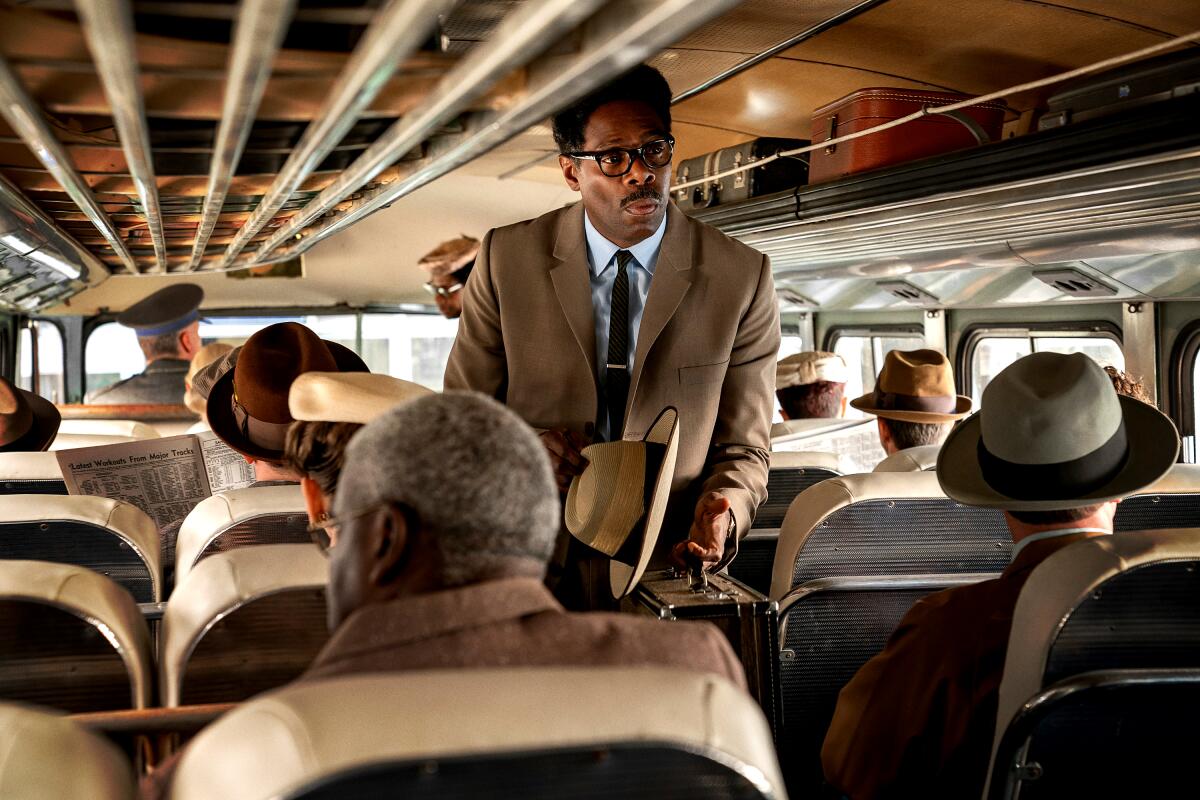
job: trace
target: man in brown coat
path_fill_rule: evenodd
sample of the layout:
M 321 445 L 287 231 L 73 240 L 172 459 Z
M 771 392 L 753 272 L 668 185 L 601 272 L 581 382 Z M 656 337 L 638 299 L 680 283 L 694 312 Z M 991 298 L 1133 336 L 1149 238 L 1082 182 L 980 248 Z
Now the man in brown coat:
M 774 369 L 781 337 L 771 269 L 765 256 L 682 214 L 668 199 L 674 143 L 670 133 L 670 87 L 656 70 L 641 66 L 559 114 L 553 122 L 564 179 L 583 201 L 539 218 L 488 232 L 482 243 L 444 381 L 447 389 L 473 389 L 499 399 L 540 432 L 563 492 L 583 465 L 579 450 L 592 440 L 640 439 L 666 405 L 678 408 L 681 436 L 668 516 L 655 564 L 687 555 L 712 565 L 728 560 L 766 493 Z
M 1082 539 L 1111 534 L 1118 500 L 1159 480 L 1173 465 L 1178 451 L 1177 435 L 1171 421 L 1150 405 L 1117 394 L 1103 370 L 1085 354 L 1038 353 L 1016 361 L 986 387 L 980 412 L 961 423 L 945 441 L 937 463 L 937 475 L 945 494 L 963 504 L 1003 509 L 1015 545 L 1011 565 L 996 579 L 937 593 L 917 602 L 902 620 L 883 651 L 867 663 L 843 689 L 821 753 L 826 780 L 853 800 L 886 797 L 975 798 L 981 796 L 994 734 L 999 693 L 1014 610 L 1021 589 L 1033 570 L 1051 554 Z

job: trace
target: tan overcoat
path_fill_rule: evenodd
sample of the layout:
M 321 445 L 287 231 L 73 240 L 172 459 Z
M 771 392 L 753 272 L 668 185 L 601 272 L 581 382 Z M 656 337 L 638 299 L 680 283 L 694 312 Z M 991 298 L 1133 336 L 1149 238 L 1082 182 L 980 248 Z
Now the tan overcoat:
M 657 562 L 672 543 L 686 538 L 696 500 L 703 491 L 716 490 L 730 499 L 740 535 L 749 530 L 755 508 L 765 499 L 775 371 L 780 339 L 778 311 L 769 261 L 764 255 L 685 215 L 670 203 L 667 226 L 639 328 L 623 438 L 639 440 L 665 406 L 678 408 L 681 436 L 667 525 L 660 537 Z M 490 231 L 485 237 L 465 293 L 463 314 L 445 376 L 446 389 L 474 389 L 503 401 L 536 429 L 567 427 L 591 438 L 599 408 L 594 323 L 582 202 L 531 220 Z

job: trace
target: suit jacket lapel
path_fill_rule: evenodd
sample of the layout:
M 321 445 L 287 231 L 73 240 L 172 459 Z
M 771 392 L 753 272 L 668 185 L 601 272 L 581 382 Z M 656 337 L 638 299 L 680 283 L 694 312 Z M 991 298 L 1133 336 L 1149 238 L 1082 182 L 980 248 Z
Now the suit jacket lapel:
M 586 360 L 591 375 L 596 375 L 594 314 L 592 306 L 586 243 L 583 225 L 583 205 L 580 201 L 561 215 L 553 252 L 556 262 L 551 268 L 551 277 L 557 298 L 569 325 Z
M 687 218 L 673 203 L 668 202 L 667 225 L 644 310 L 638 334 L 633 373 L 626 411 L 627 420 L 645 365 L 647 356 L 654 343 L 674 314 L 691 284 L 693 259 L 691 233 Z

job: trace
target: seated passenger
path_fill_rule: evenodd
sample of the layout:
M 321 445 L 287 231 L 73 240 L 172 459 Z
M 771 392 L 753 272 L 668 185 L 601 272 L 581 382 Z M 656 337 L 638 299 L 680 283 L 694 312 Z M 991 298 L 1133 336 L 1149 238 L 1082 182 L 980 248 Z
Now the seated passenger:
M 18 388 L 5 378 L 0 377 L 0 452 L 38 452 L 47 450 L 56 437 L 62 417 L 54 404 L 35 393 Z
M 178 283 L 160 289 L 122 312 L 116 319 L 119 324 L 133 329 L 146 363 L 142 373 L 90 393 L 85 402 L 93 404 L 178 404 L 184 392 L 184 380 L 191 359 L 201 347 L 199 332 L 199 307 L 205 297 L 202 288 L 194 284 Z
M 183 401 L 188 408 L 199 416 L 202 422 L 207 426 L 206 407 L 208 393 L 206 389 L 203 395 L 196 391 L 193 385 L 196 376 L 199 372 L 210 364 L 226 356 L 234 349 L 233 345 L 222 342 L 213 342 L 202 347 L 193 357 L 185 377 Z
M 316 523 L 326 520 L 332 510 L 337 485 L 344 462 L 345 450 L 352 436 L 367 423 L 395 406 L 433 392 L 422 385 L 384 375 L 365 373 L 310 372 L 300 376 L 293 382 L 289 394 L 289 411 L 296 420 L 288 429 L 284 453 L 284 462 L 291 472 L 299 475 L 309 521 Z
M 815 431 L 831 426 L 831 420 L 839 420 L 844 417 L 846 408 L 845 385 L 848 378 L 848 368 L 842 357 L 830 352 L 808 351 L 789 356 L 778 362 L 776 373 L 776 392 L 784 421 L 772 425 L 771 439 Z
M 1118 500 L 1155 482 L 1171 468 L 1179 448 L 1172 422 L 1151 406 L 1116 394 L 1103 370 L 1086 355 L 1043 352 L 1024 357 L 1000 373 L 985 389 L 981 410 L 954 429 L 944 445 L 937 464 L 937 475 L 945 493 L 959 503 L 1003 510 L 1014 544 L 1012 562 L 999 578 L 937 593 L 914 604 L 883 648 L 843 689 L 821 753 L 828 783 L 855 800 L 883 797 L 981 797 L 993 739 L 1000 685 L 1017 597 L 1033 569 L 1051 554 L 1082 539 L 1111 534 Z
M 255 333 L 237 351 L 236 362 L 211 384 L 206 405 L 208 421 L 214 433 L 255 467 L 256 485 L 298 482 L 301 476 L 283 464 L 284 446 L 288 428 L 294 420 L 289 411 L 288 394 L 293 381 L 300 375 L 312 371 L 368 372 L 365 363 L 352 351 L 339 344 L 322 340 L 312 331 L 299 323 L 287 322 L 271 325 Z
M 561 501 L 546 453 L 535 432 L 506 407 L 477 393 L 453 392 L 416 399 L 386 413 L 362 429 L 350 442 L 335 501 L 335 517 L 324 524 L 330 546 L 329 623 L 334 635 L 302 680 L 377 671 L 515 666 L 663 665 L 718 674 L 744 687 L 742 668 L 724 637 L 711 624 L 667 623 L 626 614 L 565 612 L 542 582 L 560 527 Z
M 874 468 L 880 472 L 903 472 L 930 469 L 935 465 L 939 448 L 949 433 L 953 422 L 970 414 L 972 400 L 956 393 L 952 367 L 944 354 L 929 348 L 911 351 L 892 350 L 887 353 L 874 390 L 852 401 L 850 406 L 877 417 L 880 443 L 887 457 Z
M 1149 394 L 1141 381 L 1111 366 L 1103 367 L 1118 394 L 1129 397 L 1147 403 L 1152 403 Z

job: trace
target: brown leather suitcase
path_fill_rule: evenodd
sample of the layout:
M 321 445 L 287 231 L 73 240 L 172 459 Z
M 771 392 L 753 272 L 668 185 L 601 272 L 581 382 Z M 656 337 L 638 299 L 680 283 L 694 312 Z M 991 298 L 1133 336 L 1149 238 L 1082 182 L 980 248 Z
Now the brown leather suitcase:
M 813 184 L 986 143 L 1000 139 L 1006 108 L 999 101 L 970 107 L 948 115 L 931 115 L 882 132 L 810 152 L 809 183 Z M 813 111 L 811 141 L 816 144 L 835 137 L 867 129 L 908 115 L 927 107 L 943 106 L 970 98 L 964 94 L 892 88 L 869 88 L 858 91 Z

